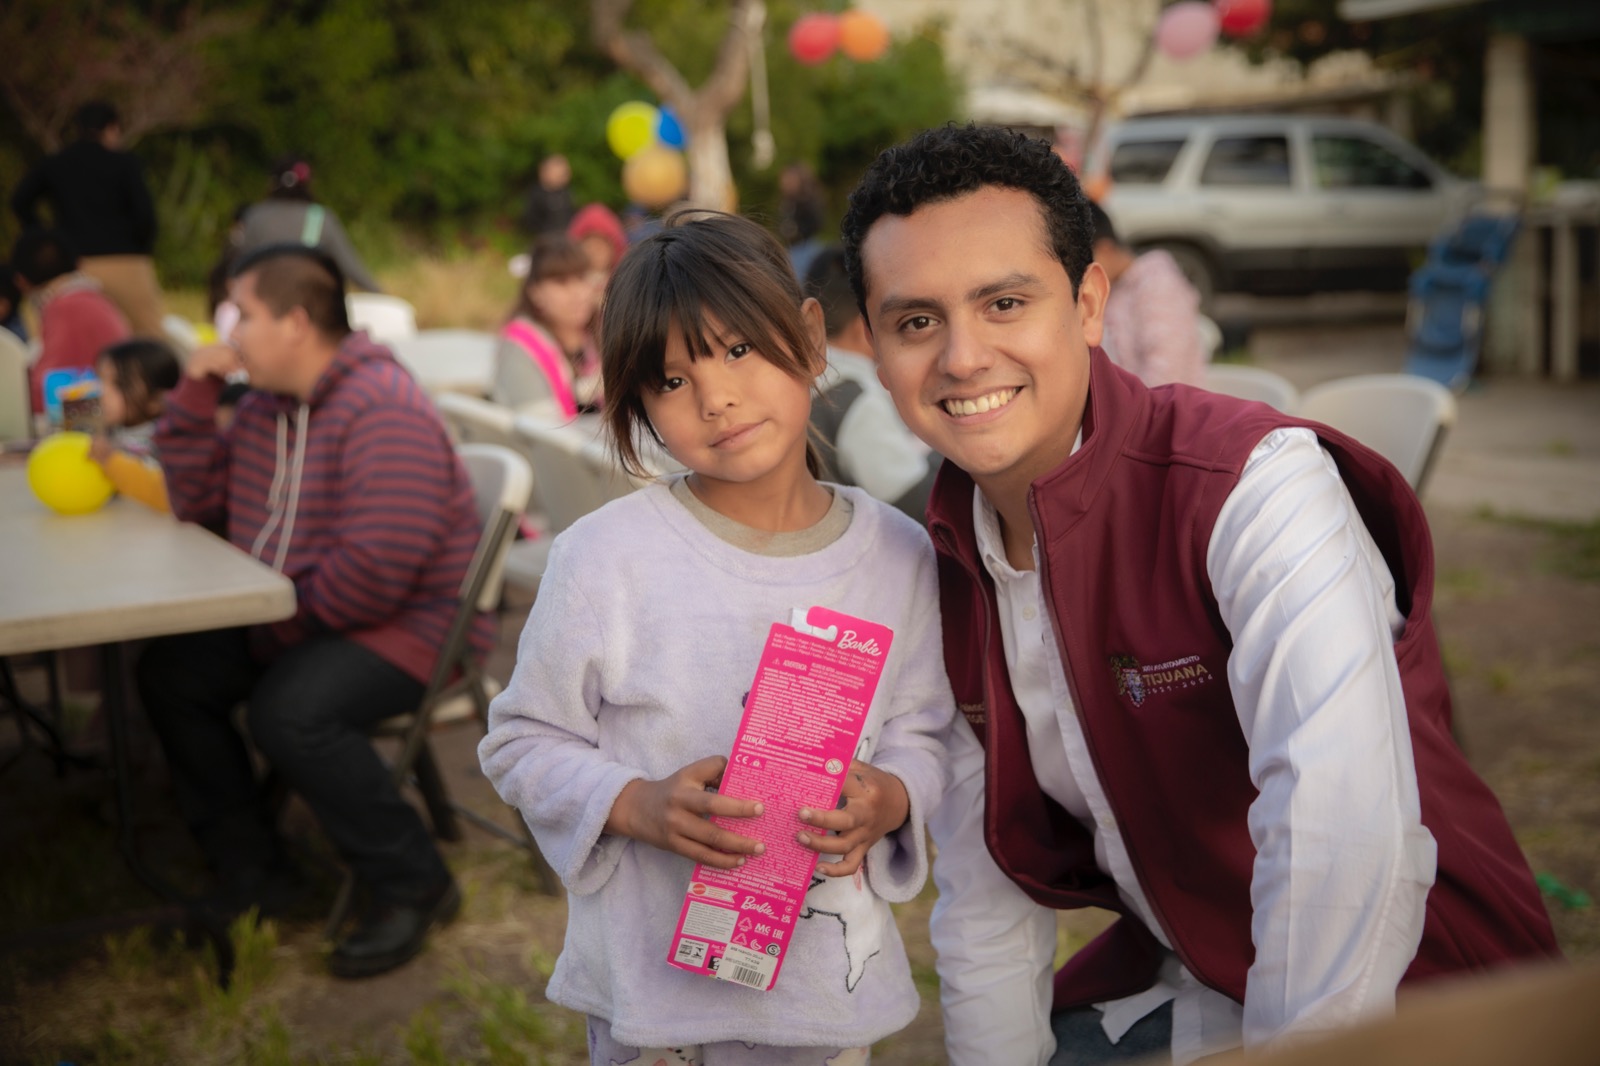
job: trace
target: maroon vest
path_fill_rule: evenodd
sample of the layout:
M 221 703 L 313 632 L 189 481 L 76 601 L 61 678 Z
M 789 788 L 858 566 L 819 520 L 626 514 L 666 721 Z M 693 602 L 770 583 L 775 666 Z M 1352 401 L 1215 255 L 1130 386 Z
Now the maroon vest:
M 1270 408 L 1179 385 L 1150 390 L 1094 349 L 1082 448 L 1032 485 L 1028 499 L 1041 557 L 1040 575 L 1084 737 L 1144 891 L 1175 953 L 1197 978 L 1241 1003 L 1252 959 L 1250 882 L 1255 855 L 1245 816 L 1256 795 L 1225 672 L 1232 641 L 1221 620 L 1205 563 L 1212 527 L 1252 450 L 1272 428 L 1307 425 L 1332 455 L 1365 523 L 1391 569 L 1407 628 L 1395 648 L 1406 701 L 1424 823 L 1438 842 L 1438 879 L 1429 894 L 1423 940 L 1405 981 L 1559 951 L 1535 884 L 1497 801 L 1469 766 L 1450 733 L 1450 700 L 1431 617 L 1433 566 L 1431 540 L 1420 504 L 1401 475 L 1377 454 L 1328 427 L 1296 420 Z M 1000 868 L 1038 903 L 1055 908 L 1098 906 L 1122 915 L 1108 931 L 1073 957 L 1055 977 L 1057 1007 L 1104 1001 L 1142 991 L 1155 981 L 1161 945 L 1118 898 L 1113 881 L 1096 866 L 1091 834 L 1039 788 L 1031 769 L 1024 722 L 1007 679 L 994 587 L 980 561 L 972 519 L 973 481 L 946 462 L 929 504 L 929 528 L 938 551 L 946 664 L 958 704 L 986 749 L 986 842 Z

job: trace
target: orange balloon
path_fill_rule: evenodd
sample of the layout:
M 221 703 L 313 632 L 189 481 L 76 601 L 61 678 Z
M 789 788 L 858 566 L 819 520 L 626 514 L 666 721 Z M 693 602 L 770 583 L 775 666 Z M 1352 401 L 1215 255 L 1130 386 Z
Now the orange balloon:
M 852 8 L 838 16 L 839 45 L 841 50 L 851 59 L 864 62 L 878 59 L 886 52 L 890 43 L 890 34 L 883 22 L 874 13 Z
M 687 165 L 683 153 L 669 147 L 659 145 L 646 148 L 629 158 L 624 165 L 622 179 L 624 190 L 631 201 L 647 208 L 660 208 L 682 197 L 687 189 L 688 181 Z

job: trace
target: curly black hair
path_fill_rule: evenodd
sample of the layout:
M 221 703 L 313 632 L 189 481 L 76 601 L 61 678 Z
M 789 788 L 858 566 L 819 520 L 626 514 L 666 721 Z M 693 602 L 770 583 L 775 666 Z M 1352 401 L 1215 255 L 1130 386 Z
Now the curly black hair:
M 861 247 L 871 226 L 885 214 L 908 216 L 921 206 L 956 199 L 992 184 L 1030 193 L 1041 209 L 1055 254 L 1068 274 L 1075 297 L 1092 256 L 1093 232 L 1089 202 L 1073 172 L 1046 141 L 1001 127 L 951 124 L 920 132 L 903 144 L 884 150 L 868 169 L 850 197 L 840 231 L 850 283 L 864 315 L 866 311 Z

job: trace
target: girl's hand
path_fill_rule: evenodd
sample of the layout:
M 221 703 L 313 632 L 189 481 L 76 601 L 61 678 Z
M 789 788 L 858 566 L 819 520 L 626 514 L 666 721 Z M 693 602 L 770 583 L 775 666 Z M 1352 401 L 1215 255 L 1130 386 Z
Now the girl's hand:
M 116 451 L 116 447 L 105 433 L 97 433 L 92 437 L 89 450 L 89 454 L 92 459 L 103 466 Z
M 801 832 L 795 837 L 801 845 L 820 853 L 842 855 L 839 862 L 819 862 L 817 869 L 827 876 L 852 876 L 860 867 L 870 847 L 887 834 L 903 826 L 909 815 L 909 798 L 903 784 L 896 776 L 859 760 L 853 760 L 844 784 L 839 808 L 832 811 L 819 811 L 812 808 L 800 808 L 799 820 L 823 830 L 833 830 L 835 835 Z
M 635 780 L 626 785 L 616 799 L 605 826 L 605 832 L 622 835 L 715 868 L 730 869 L 744 864 L 746 855 L 761 855 L 765 847 L 760 841 L 729 832 L 708 820 L 711 815 L 730 817 L 758 817 L 764 809 L 762 803 L 715 794 L 712 790 L 720 780 L 728 760 L 722 756 L 713 756 L 691 763 L 665 778 L 653 781 Z

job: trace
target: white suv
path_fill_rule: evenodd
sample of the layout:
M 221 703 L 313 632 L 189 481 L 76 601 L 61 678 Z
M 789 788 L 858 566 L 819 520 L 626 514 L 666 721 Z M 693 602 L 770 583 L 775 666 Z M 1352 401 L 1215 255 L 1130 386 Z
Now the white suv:
M 1110 127 L 1089 170 L 1107 175 L 1112 183 L 1104 205 L 1124 242 L 1141 250 L 1159 246 L 1171 252 L 1208 304 L 1214 292 L 1295 293 L 1341 289 L 1400 290 L 1429 240 L 1456 219 L 1477 194 L 1477 186 L 1450 176 L 1410 144 L 1380 126 L 1367 122 L 1318 116 L 1234 114 L 1130 119 Z

